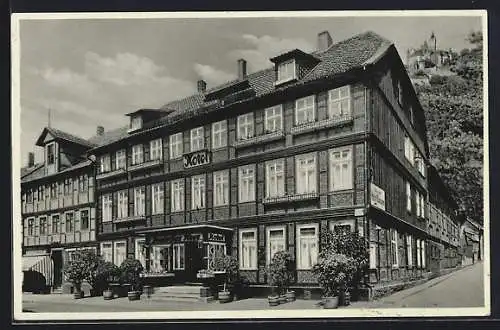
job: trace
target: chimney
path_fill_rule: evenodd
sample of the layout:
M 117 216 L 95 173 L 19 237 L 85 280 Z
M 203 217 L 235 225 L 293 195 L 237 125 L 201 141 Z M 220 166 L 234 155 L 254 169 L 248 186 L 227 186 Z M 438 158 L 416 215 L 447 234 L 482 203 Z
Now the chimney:
M 317 50 L 320 51 L 324 51 L 329 48 L 332 44 L 332 39 L 328 31 L 323 31 L 318 34 L 317 41 Z
M 35 157 L 34 152 L 29 152 L 28 155 L 28 168 L 30 168 L 34 166 L 35 161 Z
M 206 83 L 204 80 L 198 80 L 197 83 L 197 87 L 198 93 L 205 93 L 207 84 Z
M 104 133 L 104 127 L 102 126 L 97 126 L 96 133 L 98 136 L 102 136 Z
M 240 59 L 237 61 L 238 65 L 238 79 L 241 80 L 245 79 L 247 75 L 247 64 L 246 60 L 242 59 Z

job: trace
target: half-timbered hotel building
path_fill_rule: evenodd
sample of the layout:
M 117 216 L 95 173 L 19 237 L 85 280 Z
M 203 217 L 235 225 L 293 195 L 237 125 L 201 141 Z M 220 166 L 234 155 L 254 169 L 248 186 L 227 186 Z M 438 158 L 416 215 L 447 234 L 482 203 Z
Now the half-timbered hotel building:
M 62 240 L 67 231 L 55 235 L 65 250 L 70 246 L 95 246 L 105 259 L 119 264 L 127 257 L 137 258 L 146 266 L 145 276 L 156 284 L 195 282 L 199 270 L 212 268 L 213 257 L 219 250 L 237 256 L 241 273 L 256 287 L 266 287 L 265 268 L 276 251 L 287 250 L 294 256 L 296 267 L 295 287 L 300 288 L 317 286 L 311 270 L 318 257 L 320 230 L 356 230 L 366 239 L 369 252 L 370 282 L 376 285 L 423 276 L 430 271 L 430 247 L 436 243 L 443 250 L 446 242 L 437 234 L 429 234 L 429 214 L 453 204 L 448 197 L 442 200 L 429 194 L 431 180 L 438 180 L 429 174 L 429 155 L 424 114 L 407 73 L 394 45 L 373 32 L 366 32 L 335 44 L 327 31 L 318 34 L 318 49 L 311 54 L 295 49 L 271 58 L 269 69 L 247 74 L 245 59 L 236 63 L 238 78 L 223 85 L 207 89 L 205 81 L 198 81 L 198 91 L 194 95 L 168 103 L 159 109 L 142 109 L 129 113 L 130 124 L 124 134 L 84 150 L 96 159 L 96 174 L 94 183 L 91 167 L 75 162 L 67 169 L 24 182 L 24 186 L 35 189 L 42 184 L 49 188 L 47 176 L 62 183 L 61 195 L 65 194 L 64 179 L 72 179 L 71 206 L 61 205 L 49 210 L 51 204 L 44 200 L 45 209 L 25 209 L 23 217 L 25 224 L 25 246 L 41 245 L 31 239 L 29 223 L 60 213 L 60 222 L 66 220 L 68 210 L 82 223 L 82 210 L 89 206 L 89 236 L 83 236 L 81 227 L 71 229 L 72 241 Z M 95 187 L 95 195 L 89 192 L 88 203 L 95 200 L 96 212 L 89 204 L 80 205 L 78 178 L 85 173 L 89 179 L 87 188 Z M 93 241 L 94 228 L 99 242 Z M 439 185 L 437 196 L 443 196 Z

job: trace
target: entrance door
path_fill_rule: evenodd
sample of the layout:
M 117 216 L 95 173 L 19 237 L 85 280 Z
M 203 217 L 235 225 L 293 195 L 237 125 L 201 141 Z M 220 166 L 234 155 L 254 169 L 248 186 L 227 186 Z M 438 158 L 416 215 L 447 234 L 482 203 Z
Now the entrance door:
M 62 250 L 52 250 L 51 259 L 52 257 L 54 268 L 54 281 L 53 288 L 56 289 L 60 288 L 62 286 L 63 274 L 63 261 Z
M 202 269 L 202 257 L 203 259 L 202 250 L 202 244 L 200 244 L 196 241 L 192 241 L 190 242 L 185 242 L 185 257 L 186 263 L 185 267 L 186 271 L 186 280 L 191 281 L 196 281 L 197 277 L 196 276 L 198 271 Z

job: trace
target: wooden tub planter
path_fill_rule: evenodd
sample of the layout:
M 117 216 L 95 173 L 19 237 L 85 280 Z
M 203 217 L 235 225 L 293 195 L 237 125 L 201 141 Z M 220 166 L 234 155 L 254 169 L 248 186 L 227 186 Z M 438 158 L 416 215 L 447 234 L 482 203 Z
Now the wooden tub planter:
M 84 291 L 82 290 L 78 290 L 80 291 L 76 291 L 73 293 L 74 299 L 80 299 L 84 297 Z
M 127 295 L 128 295 L 128 300 L 131 301 L 140 300 L 140 291 L 129 291 Z
M 287 303 L 287 296 L 283 294 L 284 295 L 280 295 L 279 298 L 279 300 L 280 304 L 284 304 Z
M 285 295 L 286 297 L 286 301 L 288 302 L 292 302 L 296 300 L 296 298 L 295 291 L 287 291 Z
M 219 303 L 227 303 L 232 301 L 232 299 L 231 292 L 226 290 L 227 291 L 219 291 L 218 293 L 218 297 Z
M 114 294 L 112 290 L 110 289 L 108 289 L 103 291 L 103 296 L 104 300 L 110 300 L 114 298 Z
M 339 304 L 339 296 L 334 296 L 332 297 L 324 297 L 322 298 L 323 306 L 324 309 L 334 309 L 338 308 Z
M 280 298 L 277 294 L 276 296 L 268 296 L 268 300 L 269 306 L 273 306 L 271 307 L 278 306 L 280 303 Z

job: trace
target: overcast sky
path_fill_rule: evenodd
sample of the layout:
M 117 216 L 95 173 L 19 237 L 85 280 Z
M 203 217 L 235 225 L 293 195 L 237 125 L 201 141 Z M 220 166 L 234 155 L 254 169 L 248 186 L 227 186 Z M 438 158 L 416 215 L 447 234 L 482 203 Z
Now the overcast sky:
M 51 122 L 53 127 L 87 138 L 95 134 L 96 126 L 101 125 L 107 130 L 125 125 L 128 119 L 124 114 L 143 107 L 158 107 L 169 101 L 195 93 L 197 79 L 206 79 L 209 88 L 236 77 L 237 58 L 247 59 L 249 73 L 270 66 L 269 58 L 283 51 L 294 48 L 310 51 L 315 49 L 317 33 L 328 29 L 335 43 L 364 31 L 371 30 L 394 42 L 403 60 L 408 47 L 417 47 L 435 31 L 439 48 L 452 48 L 460 50 L 469 46 L 464 39 L 468 32 L 481 29 L 481 19 L 477 17 L 387 17 L 383 18 L 361 17 L 332 17 L 328 18 L 248 18 L 160 19 L 22 20 L 20 26 L 21 60 L 21 141 L 22 163 L 26 164 L 28 151 L 36 151 L 36 162 L 42 159 L 42 151 L 33 145 L 46 124 L 48 109 L 52 109 Z

